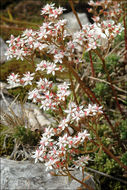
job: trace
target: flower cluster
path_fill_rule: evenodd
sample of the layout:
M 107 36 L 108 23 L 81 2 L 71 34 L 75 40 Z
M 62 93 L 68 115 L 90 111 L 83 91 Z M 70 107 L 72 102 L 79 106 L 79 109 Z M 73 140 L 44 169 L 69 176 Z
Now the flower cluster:
M 75 161 L 74 157 L 78 154 L 78 149 L 83 146 L 85 140 L 88 140 L 90 135 L 89 135 L 87 131 L 85 129 L 83 132 L 79 132 L 76 136 L 68 136 L 68 134 L 64 134 L 64 135 L 59 137 L 57 141 L 52 138 L 55 136 L 56 130 L 50 127 L 48 127 L 43 134 L 40 143 L 40 148 L 35 151 L 33 156 L 31 157 L 35 158 L 35 162 L 39 161 L 37 160 L 44 161 L 45 161 L 46 170 L 53 169 L 57 169 L 55 170 L 60 171 L 66 168 L 67 158 L 68 160 L 69 158 L 73 165 L 76 162 L 77 162 L 77 164 L 76 164 L 77 166 L 80 158 L 80 163 L 79 167 L 82 167 L 83 164 L 84 166 L 89 158 L 88 157 L 78 157 L 78 161 L 77 161 Z
M 47 61 L 44 60 L 39 63 L 41 64 L 37 64 L 37 65 L 36 71 L 40 70 L 38 71 L 42 71 L 46 70 L 48 75 L 49 74 L 55 75 L 55 71 L 60 70 L 62 69 L 60 68 L 58 68 L 55 63 L 54 63 Z
M 34 77 L 35 73 L 32 73 L 28 72 L 22 75 L 24 76 L 22 78 L 21 79 L 19 74 L 10 73 L 12 74 L 9 76 L 8 76 L 7 80 L 9 84 L 10 87 L 12 88 L 20 86 L 32 85 L 32 80 L 34 79 L 33 75 Z
M 75 121 L 78 123 L 78 121 L 87 116 L 93 116 L 97 114 L 98 113 L 102 113 L 102 107 L 103 106 L 99 107 L 95 104 L 93 105 L 89 104 L 88 107 L 89 108 L 84 108 L 84 106 L 82 105 L 78 106 L 73 102 L 72 102 L 68 105 L 68 109 L 64 110 L 64 112 L 68 114 L 67 115 L 68 120 L 72 122 Z
M 27 48 L 27 45 L 25 48 L 24 44 L 25 46 L 25 42 L 20 36 L 16 38 L 12 35 L 11 34 L 11 39 L 6 42 L 9 43 L 9 48 L 8 48 L 6 53 L 5 54 L 7 57 L 7 59 L 14 58 L 12 57 L 23 60 L 26 55 L 27 57 L 30 53 L 31 52 L 30 49 Z
M 41 108 L 44 110 L 48 110 L 50 109 L 55 110 L 53 109 L 58 109 L 58 105 L 63 101 L 70 95 L 70 91 L 68 89 L 69 87 L 67 83 L 65 82 L 62 84 L 57 85 L 58 90 L 56 91 L 58 92 L 54 92 L 52 86 L 53 88 L 53 85 L 51 81 L 49 81 L 46 78 L 40 79 L 40 81 L 36 82 L 38 87 L 29 92 L 28 100 L 29 99 L 30 99 L 35 103 L 39 103 Z
M 96 22 L 100 21 L 101 18 L 100 15 L 104 16 L 102 17 L 105 18 L 109 20 L 111 19 L 112 20 L 119 19 L 123 11 L 120 5 L 117 1 L 113 0 L 115 1 L 109 0 L 103 0 L 94 2 L 93 0 L 90 0 L 89 5 L 93 7 L 93 10 L 92 8 L 88 9 L 89 12 L 94 13 L 93 21 L 94 20 Z M 98 7 L 101 7 L 101 9 L 99 9 L 99 13 L 98 12 Z M 99 14 L 99 16 L 97 15 Z M 122 4 L 122 1 L 121 2 Z
M 42 15 L 46 17 L 47 16 L 49 18 L 54 19 L 55 17 L 55 19 L 62 14 L 65 9 L 61 7 L 57 8 L 55 8 L 55 4 L 47 4 L 43 9 L 42 7 L 41 14 Z
M 84 50 L 89 51 L 98 48 L 100 48 L 105 45 L 103 41 L 110 42 L 116 37 L 116 35 L 120 34 L 123 29 L 122 24 L 116 24 L 114 20 L 110 19 L 101 21 L 100 22 L 99 17 L 94 17 L 95 24 L 87 24 L 83 26 L 83 29 L 73 35 L 68 34 L 66 27 L 66 19 L 60 20 L 58 18 L 62 13 L 64 9 L 59 7 L 55 9 L 54 4 L 47 4 L 42 10 L 42 14 L 45 18 L 45 21 L 39 29 L 40 30 L 34 31 L 31 29 L 26 29 L 20 37 L 19 35 L 16 39 L 12 34 L 11 39 L 6 42 L 9 43 L 9 47 L 6 53 L 8 59 L 13 57 L 19 59 L 23 60 L 24 58 L 31 57 L 35 51 L 47 53 L 51 55 L 52 62 L 46 61 L 48 62 L 42 61 L 38 66 L 37 70 L 41 69 L 42 72 L 45 68 L 48 74 L 52 73 L 54 75 L 57 70 L 63 71 L 63 66 L 61 65 L 57 66 L 56 64 L 62 64 L 63 60 L 67 60 L 75 62 L 74 58 L 75 56 L 75 50 L 77 53 Z M 90 2 L 94 6 L 100 5 L 103 6 L 109 3 L 96 3 Z M 109 8 L 109 15 L 111 14 Z
M 106 44 L 103 44 L 112 41 L 116 36 L 122 32 L 123 28 L 120 23 L 117 24 L 117 26 L 113 20 L 106 20 L 108 21 L 103 21 L 100 23 L 89 24 L 83 25 L 83 27 L 82 31 L 76 32 L 74 35 L 73 43 L 75 44 L 76 43 L 82 47 L 84 47 L 86 51 L 94 50 L 94 49 L 102 47 Z M 78 45 L 77 48 L 78 50 Z

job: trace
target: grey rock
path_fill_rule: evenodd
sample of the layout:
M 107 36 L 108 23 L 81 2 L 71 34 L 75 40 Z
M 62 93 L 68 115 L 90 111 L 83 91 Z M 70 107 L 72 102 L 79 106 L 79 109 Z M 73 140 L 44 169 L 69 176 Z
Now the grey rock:
M 67 20 L 67 29 L 71 32 L 69 33 L 73 33 L 81 29 L 80 28 L 80 27 L 75 15 L 73 14 L 75 13 L 71 12 L 69 13 L 64 14 L 63 13 L 62 18 Z M 80 21 L 82 25 L 84 25 L 88 23 L 90 23 L 88 19 L 86 14 L 84 13 L 77 13 Z
M 27 109 L 25 107 L 25 116 L 27 117 L 29 125 L 31 126 L 31 130 L 34 131 L 37 129 L 41 129 L 40 130 L 44 128 L 45 127 L 50 125 L 50 121 L 43 115 L 45 114 L 42 114 L 41 110 L 38 109 L 40 108 L 34 108 L 33 110 Z
M 0 81 L 0 93 L 1 95 L 1 90 L 4 94 L 9 95 L 7 88 L 8 84 L 7 86 L 7 83 L 3 82 Z
M 7 59 L 5 55 L 6 49 L 7 51 L 7 46 L 2 38 L 0 36 L 0 62 L 1 64 L 5 62 L 6 60 L 7 62 Z
M 8 96 L 7 97 L 7 93 L 5 94 L 1 93 L 0 102 L 0 106 L 1 114 L 0 112 L 1 118 L 1 123 L 5 124 L 5 125 L 7 124 L 6 119 L 6 113 L 8 116 L 8 114 L 13 118 L 15 118 L 15 116 L 19 117 L 23 124 L 25 124 L 26 127 L 30 127 L 32 131 L 35 131 L 37 129 L 42 131 L 46 126 L 50 125 L 51 122 L 53 122 L 51 118 L 50 120 L 50 117 L 45 115 L 36 105 L 31 103 L 27 103 L 27 102 L 22 105 L 24 106 L 21 106 L 21 103 L 17 101 L 14 101 L 14 99 Z M 4 92 L 5 92 L 5 89 L 0 89 Z M 3 82 L 3 87 L 6 86 Z M 13 114 L 12 112 L 13 110 Z
M 1 159 L 1 169 L 0 167 L 1 175 L 1 190 L 76 190 L 80 185 L 79 183 L 73 180 L 69 183 L 68 182 L 68 177 L 60 176 L 52 176 L 49 172 L 45 170 L 45 168 L 44 164 L 40 163 L 35 164 L 29 161 L 15 161 L 2 158 Z M 95 184 L 93 180 L 92 175 L 86 183 L 89 185 L 95 190 Z M 76 177 L 81 178 L 79 171 L 78 170 L 75 174 Z M 86 172 L 85 175 L 88 175 Z

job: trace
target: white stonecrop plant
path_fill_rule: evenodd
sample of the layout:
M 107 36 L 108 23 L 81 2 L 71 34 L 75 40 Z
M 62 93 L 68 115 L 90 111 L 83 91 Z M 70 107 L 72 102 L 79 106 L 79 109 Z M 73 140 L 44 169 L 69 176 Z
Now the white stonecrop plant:
M 39 30 L 35 31 L 31 29 L 26 29 L 21 36 L 15 37 L 11 34 L 11 39 L 7 41 L 9 47 L 6 53 L 8 59 L 13 58 L 21 59 L 23 62 L 24 58 L 30 62 L 33 68 L 33 73 L 27 72 L 22 76 L 12 73 L 7 79 L 9 84 L 13 87 L 31 85 L 31 89 L 28 94 L 28 99 L 37 104 L 45 111 L 52 110 L 54 115 L 56 116 L 56 122 L 55 126 L 52 125 L 45 129 L 41 139 L 39 148 L 35 152 L 33 156 L 36 162 L 39 160 L 45 163 L 47 169 L 55 169 L 57 172 L 62 174 L 71 166 L 82 169 L 88 161 L 89 157 L 88 155 L 84 156 L 85 150 L 83 151 L 85 143 L 90 140 L 90 135 L 85 128 L 84 125 L 81 124 L 83 120 L 93 118 L 103 113 L 102 108 L 95 104 L 86 106 L 82 101 L 79 106 L 79 104 L 73 100 L 72 95 L 73 94 L 72 85 L 70 81 L 60 82 L 57 85 L 51 81 L 49 76 L 53 75 L 59 77 L 60 72 L 70 72 L 66 65 L 71 64 L 75 67 L 83 61 L 80 59 L 75 60 L 75 52 L 86 51 L 94 50 L 103 46 L 102 39 L 109 40 L 113 38 L 123 30 L 121 24 L 117 24 L 117 26 L 113 20 L 104 21 L 101 23 L 96 22 L 93 24 L 85 24 L 81 30 L 73 34 L 74 35 L 69 34 L 66 28 L 66 20 L 59 20 L 58 17 L 62 14 L 64 9 L 60 7 L 59 8 L 55 8 L 54 4 L 48 4 L 41 10 L 41 14 L 45 18 L 43 23 Z M 48 59 L 44 59 L 39 63 L 35 62 L 37 52 L 38 53 L 42 54 Z M 69 132 L 71 127 L 73 130 L 73 134 Z M 48 77 L 42 77 L 45 73 Z

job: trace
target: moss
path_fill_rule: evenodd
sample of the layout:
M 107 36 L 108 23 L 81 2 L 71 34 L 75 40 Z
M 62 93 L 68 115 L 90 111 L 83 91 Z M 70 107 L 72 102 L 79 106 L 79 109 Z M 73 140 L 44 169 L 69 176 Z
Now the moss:
M 98 154 L 97 152 L 95 155 L 94 162 L 95 163 L 90 166 L 90 167 L 96 170 L 112 176 L 119 179 L 120 177 L 122 180 L 123 172 L 121 168 L 114 160 L 109 157 L 103 152 L 102 152 Z M 116 180 L 114 180 L 108 177 L 105 177 L 101 175 L 100 174 L 99 179 L 101 185 L 101 189 L 105 190 L 109 189 L 110 190 L 124 190 L 126 189 L 126 185 L 125 184 L 120 182 Z M 123 180 L 125 180 L 124 177 Z
M 127 119 L 125 120 L 123 120 L 119 125 L 119 129 L 121 133 L 120 136 L 121 140 L 126 140 L 127 138 Z
M 124 32 L 123 30 L 119 36 L 118 34 L 114 41 L 113 47 L 114 47 L 120 43 L 120 42 L 124 41 Z M 120 49 L 120 46 L 119 47 Z
M 13 137 L 18 140 L 21 144 L 26 145 L 32 146 L 36 146 L 40 138 L 40 132 L 36 132 L 35 130 L 35 132 L 30 130 L 30 128 L 26 128 L 23 126 L 19 126 L 15 127 L 13 134 Z
M 122 159 L 122 161 L 127 167 L 127 152 L 125 152 L 122 156 L 121 161 Z
M 93 91 L 97 97 L 103 99 L 103 101 L 108 100 L 106 99 L 110 99 L 112 94 L 108 92 L 110 91 L 109 85 L 101 82 L 97 82 L 95 85 L 95 89 L 94 87 Z
M 23 101 L 26 100 L 27 95 L 29 89 L 30 91 L 30 86 L 26 86 L 25 88 L 21 87 L 18 87 L 13 89 L 9 89 L 8 91 L 11 96 L 16 97 L 17 97 L 17 100 L 21 102 L 25 102 Z
M 14 138 L 9 135 L 8 136 L 5 132 L 7 129 L 7 127 L 3 125 L 0 124 L 0 135 L 1 133 L 0 138 L 0 156 L 10 155 L 12 153 L 14 146 Z
M 105 62 L 106 62 L 106 66 L 108 70 L 109 73 L 113 73 L 116 69 L 116 67 L 120 67 L 121 66 L 119 62 L 120 57 L 114 53 L 115 54 L 112 54 L 106 57 Z
M 106 190 L 127 190 L 127 188 L 125 184 L 120 182 L 116 180 L 113 180 L 109 178 L 103 177 L 103 180 L 101 177 L 101 180 L 100 180 L 102 184 L 101 185 L 101 189 Z
M 22 75 L 24 73 L 28 71 L 32 72 L 33 69 L 32 68 L 31 64 L 26 61 L 16 60 L 17 59 L 13 59 L 9 61 L 8 61 L 4 64 L 1 65 L 1 71 L 0 80 L 2 81 L 6 81 L 7 78 L 10 73 L 15 72 L 13 73 L 18 73 Z
M 23 126 L 19 126 L 13 127 L 13 130 L 11 127 L 11 133 L 8 129 L 10 128 L 7 126 L 0 125 L 0 133 L 1 131 L 0 140 L 0 156 L 7 156 L 11 155 L 12 152 L 14 148 L 14 144 L 15 140 L 21 144 L 22 145 L 27 146 L 25 147 L 30 147 L 37 146 L 38 141 L 39 142 L 41 134 L 40 133 L 40 132 L 35 131 L 31 131 L 30 128 L 26 128 Z
M 89 167 L 90 167 L 96 170 L 112 176 L 119 179 L 119 178 L 125 180 L 123 176 L 124 172 L 124 171 L 116 161 L 115 161 L 104 152 L 103 153 L 102 148 L 99 149 L 95 151 L 97 152 L 91 154 L 91 160 L 93 160 L 89 162 Z M 118 144 L 114 143 L 116 142 L 114 138 L 110 128 L 105 124 L 101 125 L 99 125 L 96 127 L 96 131 L 100 137 L 103 144 L 117 157 L 121 158 L 121 160 L 126 166 L 127 164 L 127 154 L 124 149 L 123 150 L 118 142 Z M 101 189 L 105 190 L 109 189 L 110 190 L 125 190 L 127 189 L 125 184 L 118 181 L 119 180 L 114 180 L 108 177 L 107 177 L 100 175 L 99 176 L 99 180 L 101 185 Z M 116 129 L 117 131 L 117 136 L 121 137 L 121 134 L 126 132 L 124 131 L 126 131 L 124 127 L 126 126 L 126 121 L 123 121 L 118 124 Z M 87 151 L 92 150 L 93 150 L 97 148 L 96 146 L 90 143 L 88 143 Z M 124 139 L 120 139 L 123 141 L 121 141 L 124 146 L 126 145 L 126 141 Z M 93 139 L 95 139 L 93 133 L 91 137 Z M 96 179 L 96 174 L 95 177 Z
M 33 72 L 32 66 L 26 61 L 24 61 L 12 59 L 12 60 L 6 62 L 5 64 L 1 65 L 1 71 L 0 80 L 6 82 L 7 82 L 7 78 L 12 72 L 17 73 L 22 76 L 24 73 L 28 71 Z M 19 95 L 18 100 L 23 100 L 25 97 L 27 93 L 30 88 L 30 86 L 29 85 L 24 88 L 22 87 L 18 87 L 13 89 L 9 89 L 8 91 L 12 96 L 17 97 L 15 96 Z

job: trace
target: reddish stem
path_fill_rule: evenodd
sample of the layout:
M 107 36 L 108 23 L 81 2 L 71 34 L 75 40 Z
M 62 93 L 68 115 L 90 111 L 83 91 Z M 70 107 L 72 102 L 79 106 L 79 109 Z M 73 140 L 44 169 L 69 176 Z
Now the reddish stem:
M 107 150 L 109 149 L 107 148 L 102 144 L 101 143 L 103 151 L 113 159 L 123 168 L 126 170 L 127 170 L 127 166 L 122 163 L 118 158 L 113 155 L 111 151 Z M 99 147 L 101 146 L 93 140 L 90 140 L 92 143 Z
M 95 95 L 89 88 L 85 86 L 84 81 L 83 82 L 75 71 L 72 66 L 70 66 L 70 70 L 75 78 L 76 78 L 77 82 L 81 85 L 80 86 L 83 90 L 88 96 L 93 103 L 97 103 L 100 107 L 101 105 L 101 104 L 97 99 L 95 96 Z M 115 132 L 114 128 L 108 117 L 104 111 L 103 110 L 103 114 L 105 118 L 109 124 L 113 132 Z M 68 67 L 68 64 L 66 64 L 64 65 Z
M 124 61 L 126 65 L 127 63 L 127 31 L 126 20 L 126 16 L 127 16 L 125 8 L 123 8 L 124 10 L 123 25 L 124 23 L 124 32 L 125 46 L 125 61 Z
M 79 18 L 77 13 L 74 8 L 73 1 L 72 0 L 68 0 L 72 10 L 74 14 L 75 15 L 80 27 L 80 29 L 82 29 L 82 25 Z
M 89 51 L 89 54 L 91 66 L 92 77 L 95 77 L 94 67 L 92 59 L 91 51 Z
M 69 69 L 69 74 L 71 85 L 72 90 L 74 97 L 75 101 L 78 107 L 78 103 L 75 91 L 72 78 L 70 68 Z
M 109 74 L 107 69 L 106 66 L 105 61 L 97 50 L 95 51 L 98 56 L 101 60 L 103 65 L 104 70 L 107 76 L 107 79 L 111 86 L 113 94 L 114 94 L 116 102 L 116 104 L 122 116 L 124 115 L 122 114 L 124 114 L 122 109 L 119 103 L 115 89 L 112 83 L 112 81 Z
M 67 166 L 66 165 L 66 169 L 68 173 L 68 177 L 69 176 L 81 184 L 86 188 L 89 190 L 93 190 L 93 188 L 89 186 L 85 183 L 84 183 L 72 175 L 69 171 Z

